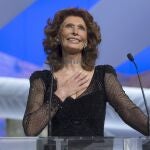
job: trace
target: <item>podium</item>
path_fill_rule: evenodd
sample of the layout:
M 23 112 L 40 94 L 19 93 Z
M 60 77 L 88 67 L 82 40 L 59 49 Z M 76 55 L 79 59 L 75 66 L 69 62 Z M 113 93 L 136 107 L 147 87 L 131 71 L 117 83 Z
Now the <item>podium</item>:
M 98 137 L 46 137 L 20 137 L 22 138 L 16 137 L 11 138 L 9 137 L 3 137 L 5 138 L 0 138 L 0 150 L 150 150 L 150 137 L 132 138 L 122 138 L 104 137 L 106 138 Z

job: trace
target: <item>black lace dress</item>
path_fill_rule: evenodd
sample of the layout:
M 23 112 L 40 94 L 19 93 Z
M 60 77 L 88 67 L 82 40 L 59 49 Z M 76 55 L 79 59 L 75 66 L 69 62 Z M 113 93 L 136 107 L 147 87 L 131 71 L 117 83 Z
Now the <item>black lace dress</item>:
M 117 78 L 115 70 L 111 66 L 107 65 L 96 66 L 92 79 L 87 89 L 79 96 L 75 100 L 71 97 L 67 97 L 63 103 L 54 93 L 57 88 L 57 82 L 54 78 L 54 89 L 52 97 L 51 108 L 51 117 L 49 117 L 49 100 L 51 80 L 51 75 L 50 71 L 46 70 L 42 71 L 37 71 L 32 74 L 30 78 L 30 87 L 27 105 L 25 113 L 23 120 L 23 124 L 24 130 L 26 135 L 31 136 L 35 136 L 39 134 L 47 125 L 50 118 L 52 122 L 52 135 L 55 136 L 104 136 L 104 124 L 105 118 L 106 102 L 108 102 L 112 105 L 115 110 L 126 123 L 138 131 L 145 135 L 148 135 L 148 122 L 147 118 L 143 112 L 133 103 L 125 93 L 122 88 Z

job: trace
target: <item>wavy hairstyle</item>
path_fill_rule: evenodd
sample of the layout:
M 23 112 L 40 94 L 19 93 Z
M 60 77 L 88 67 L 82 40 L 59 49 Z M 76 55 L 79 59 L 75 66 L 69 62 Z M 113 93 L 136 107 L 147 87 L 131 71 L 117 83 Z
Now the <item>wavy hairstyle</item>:
M 47 24 L 44 30 L 46 37 L 43 42 L 44 50 L 46 52 L 47 56 L 47 61 L 46 63 L 53 66 L 54 71 L 58 71 L 59 69 L 63 68 L 64 64 L 62 56 L 62 51 L 60 43 L 57 39 L 59 30 L 61 25 L 65 19 L 69 16 L 76 16 L 81 17 L 84 21 L 87 27 L 87 46 L 82 51 L 82 60 L 81 64 L 82 68 L 88 71 L 91 71 L 94 67 L 96 59 L 98 55 L 98 45 L 101 41 L 100 27 L 97 24 L 89 12 L 83 9 L 77 8 L 68 8 L 70 9 L 66 9 L 58 11 L 55 15 L 53 21 L 50 21 L 50 19 L 48 19 Z

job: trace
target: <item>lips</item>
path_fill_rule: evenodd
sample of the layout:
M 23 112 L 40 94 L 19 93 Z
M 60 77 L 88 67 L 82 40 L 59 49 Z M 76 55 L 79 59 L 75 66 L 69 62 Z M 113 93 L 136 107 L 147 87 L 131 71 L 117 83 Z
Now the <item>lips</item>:
M 67 40 L 75 42 L 76 40 L 76 42 L 80 42 L 80 39 L 73 37 L 69 37 L 71 38 L 67 38 Z

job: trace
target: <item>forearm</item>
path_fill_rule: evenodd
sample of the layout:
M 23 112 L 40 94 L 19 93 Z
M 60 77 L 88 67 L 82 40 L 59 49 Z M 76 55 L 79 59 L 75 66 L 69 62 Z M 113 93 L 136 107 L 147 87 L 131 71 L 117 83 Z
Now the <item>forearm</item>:
M 135 129 L 144 135 L 148 135 L 148 117 L 141 111 L 139 107 L 135 106 L 135 107 L 128 109 L 128 108 L 125 110 L 121 110 L 123 111 L 118 112 L 122 119 L 129 125 L 133 128 Z
M 31 113 L 29 113 L 27 112 L 24 117 L 23 121 L 23 125 L 24 131 L 27 136 L 36 136 L 44 129 L 47 124 L 49 119 L 49 115 L 48 113 L 49 109 L 48 106 L 49 108 L 48 104 L 45 104 L 42 106 L 37 110 Z
M 106 74 L 105 77 L 105 83 L 106 91 L 109 103 L 113 106 L 116 111 L 125 122 L 132 127 L 138 131 L 145 135 L 148 135 L 148 118 L 140 109 L 140 108 L 135 105 L 126 94 L 123 90 L 121 85 L 115 76 L 111 74 Z
M 46 126 L 47 125 L 49 120 L 53 118 L 56 113 L 61 106 L 62 103 L 60 99 L 54 94 L 53 93 L 52 99 L 50 104 L 49 100 L 47 103 L 43 103 L 43 105 L 39 107 L 40 108 L 32 112 L 27 110 L 24 116 L 23 123 L 24 130 L 26 135 L 31 136 L 35 136 L 39 134 Z M 51 111 L 48 110 L 51 109 Z

